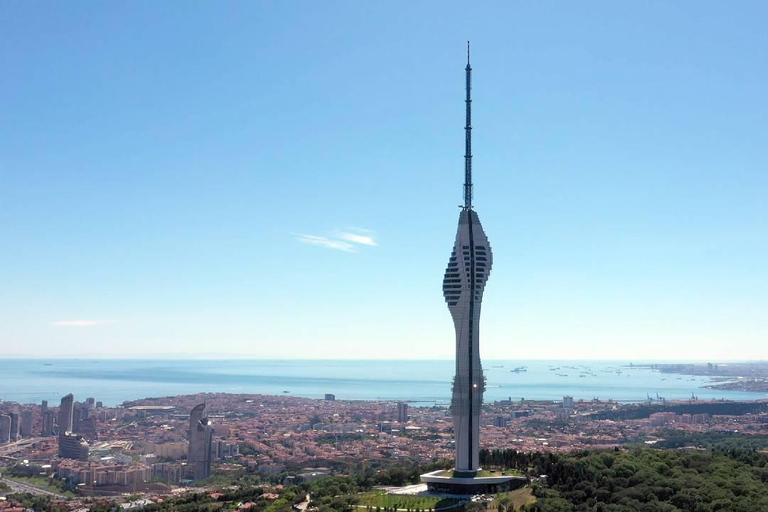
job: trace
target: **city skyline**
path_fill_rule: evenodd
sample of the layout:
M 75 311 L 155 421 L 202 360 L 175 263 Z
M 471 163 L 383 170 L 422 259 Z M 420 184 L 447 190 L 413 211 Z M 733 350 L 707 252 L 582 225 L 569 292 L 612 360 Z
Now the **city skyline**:
M 46 400 L 27 403 L 4 401 L 0 405 L 0 454 L 4 458 L 2 494 L 11 505 L 24 499 L 23 492 L 67 502 L 70 509 L 93 508 L 94 499 L 116 503 L 124 501 L 179 510 L 179 499 L 198 505 L 206 498 L 243 508 L 245 485 L 254 485 L 253 498 L 266 498 L 261 509 L 285 495 L 284 511 L 305 492 L 303 503 L 321 502 L 319 487 L 304 487 L 324 478 L 355 484 L 357 463 L 370 469 L 364 478 L 377 478 L 364 489 L 353 488 L 348 495 L 363 498 L 372 492 L 379 496 L 383 485 L 388 495 L 414 502 L 437 492 L 436 503 L 448 493 L 465 496 L 492 495 L 508 490 L 530 495 L 530 484 L 551 486 L 557 472 L 551 469 L 561 456 L 583 462 L 585 455 L 605 463 L 607 457 L 634 456 L 639 463 L 650 456 L 669 457 L 656 474 L 638 470 L 629 486 L 624 473 L 605 472 L 615 483 L 634 492 L 656 479 L 676 477 L 675 488 L 656 486 L 652 508 L 663 501 L 675 503 L 683 496 L 703 496 L 698 503 L 717 503 L 716 508 L 743 500 L 747 486 L 751 502 L 745 510 L 763 510 L 766 483 L 759 479 L 765 451 L 753 448 L 747 452 L 706 447 L 680 449 L 680 441 L 716 439 L 734 446 L 764 446 L 768 437 L 766 401 L 757 394 L 749 400 L 702 399 L 668 400 L 657 397 L 637 402 L 609 399 L 577 399 L 567 394 L 556 400 L 503 399 L 487 401 L 481 414 L 482 471 L 470 479 L 449 467 L 455 446 L 448 407 L 389 400 L 335 400 L 333 395 L 313 399 L 280 394 L 208 392 L 145 398 L 108 405 L 103 401 L 98 384 L 84 401 L 73 401 L 73 394 L 62 397 L 59 411 L 48 409 Z M 740 369 L 710 365 L 695 367 L 667 365 L 668 376 L 700 374 L 761 375 L 765 386 L 766 365 L 746 365 Z M 61 437 L 46 427 L 46 420 L 62 413 L 66 423 L 74 411 L 73 432 Z M 696 479 L 677 470 L 696 466 L 700 475 L 708 475 L 717 498 L 709 499 Z M 13 442 L 10 412 L 27 418 L 27 434 Z M 526 464 L 501 466 L 500 459 L 521 453 Z M 620 501 L 607 485 L 606 491 L 595 497 L 598 502 Z M 420 485 L 402 467 L 423 471 Z M 569 501 L 583 500 L 584 494 L 563 492 Z M 547 464 L 531 468 L 527 462 L 536 458 Z M 332 506 L 323 510 L 349 510 L 355 507 Z M 640 510 L 625 501 L 623 510 Z M 552 499 L 541 493 L 537 503 Z M 238 494 L 223 497 L 233 489 Z M 723 484 L 731 476 L 733 484 Z
M 1 85 L 7 101 L 0 133 L 0 169 L 3 285 L 0 291 L 0 337 L 5 357 L 159 357 L 172 355 L 292 359 L 452 359 L 451 332 L 437 294 L 445 240 L 454 233 L 450 215 L 462 200 L 454 184 L 461 173 L 461 87 L 454 79 L 466 39 L 472 39 L 481 76 L 476 107 L 485 227 L 493 234 L 498 266 L 484 312 L 482 357 L 489 359 L 736 360 L 765 359 L 768 271 L 761 259 L 768 249 L 768 191 L 766 130 L 768 71 L 757 65 L 768 46 L 761 23 L 768 8 L 757 1 L 730 6 L 705 3 L 643 6 L 603 4 L 596 6 L 485 5 L 468 17 L 459 3 L 386 6 L 343 4 L 312 6 L 234 4 L 226 13 L 211 6 L 94 6 L 3 3 L 0 15 L 10 23 L 0 36 Z M 441 19 L 425 31 L 422 23 L 437 13 Z

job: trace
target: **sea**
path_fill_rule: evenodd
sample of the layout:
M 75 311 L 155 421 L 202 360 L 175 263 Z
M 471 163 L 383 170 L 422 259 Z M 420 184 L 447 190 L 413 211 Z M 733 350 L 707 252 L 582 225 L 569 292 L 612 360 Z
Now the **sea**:
M 110 406 L 137 399 L 209 392 L 260 394 L 323 398 L 325 394 L 334 394 L 337 400 L 363 400 L 406 401 L 416 405 L 446 405 L 450 402 L 451 384 L 455 368 L 452 360 L 267 360 L 72 359 L 0 359 L 0 400 L 37 404 L 44 399 L 54 406 L 66 393 L 74 393 L 76 401 L 91 397 Z M 487 384 L 484 401 L 513 400 L 560 400 L 567 395 L 577 399 L 611 399 L 621 402 L 640 402 L 649 399 L 685 400 L 695 396 L 699 399 L 753 400 L 768 398 L 768 394 L 708 389 L 701 387 L 710 382 L 708 378 L 664 373 L 626 361 L 518 361 L 483 360 Z

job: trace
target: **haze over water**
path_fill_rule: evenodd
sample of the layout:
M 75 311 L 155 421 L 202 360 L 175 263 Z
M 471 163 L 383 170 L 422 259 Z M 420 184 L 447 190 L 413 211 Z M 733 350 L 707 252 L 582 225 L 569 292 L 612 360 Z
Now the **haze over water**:
M 402 400 L 430 404 L 448 405 L 455 362 L 448 360 L 355 361 L 351 360 L 174 360 L 24 359 L 7 359 L 2 362 L 4 378 L 0 380 L 0 399 L 28 403 L 46 399 L 55 406 L 62 395 L 72 392 L 77 400 L 93 397 L 109 406 L 140 398 L 209 392 L 245 393 L 322 398 L 325 393 L 334 393 L 338 399 L 374 400 Z M 511 361 L 483 360 L 487 380 L 486 401 L 513 399 L 559 400 L 566 394 L 578 399 L 611 399 L 623 401 L 642 401 L 657 394 L 668 399 L 689 399 L 692 393 L 702 399 L 752 400 L 766 398 L 768 394 L 705 389 L 699 387 L 708 382 L 708 378 L 659 373 L 646 368 L 630 368 L 628 361 Z M 511 371 L 523 367 L 526 371 Z

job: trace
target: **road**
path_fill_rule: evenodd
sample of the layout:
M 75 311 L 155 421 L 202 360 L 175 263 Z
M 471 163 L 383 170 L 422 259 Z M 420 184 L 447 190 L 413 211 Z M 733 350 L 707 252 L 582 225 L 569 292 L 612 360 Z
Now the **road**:
M 30 445 L 31 445 L 44 439 L 45 438 L 25 438 L 20 440 L 4 445 L 0 448 L 0 456 L 11 458 L 14 454 L 23 450 Z
M 0 482 L 7 484 L 15 492 L 26 492 L 37 495 L 46 495 L 58 499 L 67 500 L 67 497 L 53 492 L 30 485 L 26 483 L 17 482 L 9 479 L 0 477 Z
M 304 512 L 306 511 L 308 506 L 311 501 L 311 497 L 309 493 L 307 493 L 304 500 L 298 504 L 294 505 L 293 508 L 296 511 L 300 512 Z

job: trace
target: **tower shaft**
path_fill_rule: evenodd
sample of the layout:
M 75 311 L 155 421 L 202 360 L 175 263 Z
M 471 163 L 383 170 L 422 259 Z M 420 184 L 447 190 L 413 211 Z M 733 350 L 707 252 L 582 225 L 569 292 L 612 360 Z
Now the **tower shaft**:
M 453 418 L 456 455 L 456 469 L 458 475 L 473 476 L 479 468 L 479 424 L 485 381 L 480 360 L 479 345 L 479 323 L 483 293 L 492 265 L 492 255 L 490 245 L 477 215 L 472 206 L 471 102 L 471 67 L 468 60 L 466 68 L 466 120 L 464 204 L 460 214 L 455 243 L 445 274 L 443 285 L 443 293 L 454 323 L 456 339 L 456 370 L 452 390 L 451 413 Z

